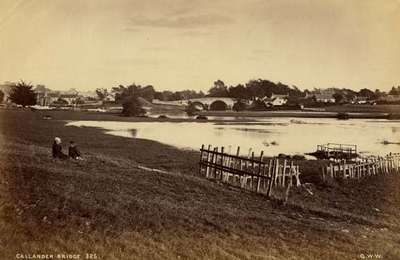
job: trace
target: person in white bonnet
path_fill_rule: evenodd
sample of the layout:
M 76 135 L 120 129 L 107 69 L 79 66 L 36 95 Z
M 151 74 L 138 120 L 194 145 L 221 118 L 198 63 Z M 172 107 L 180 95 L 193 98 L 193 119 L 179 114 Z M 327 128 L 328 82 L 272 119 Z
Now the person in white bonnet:
M 53 158 L 66 159 L 69 157 L 62 152 L 62 147 L 61 142 L 62 144 L 61 138 L 55 136 L 52 148 L 52 152 Z

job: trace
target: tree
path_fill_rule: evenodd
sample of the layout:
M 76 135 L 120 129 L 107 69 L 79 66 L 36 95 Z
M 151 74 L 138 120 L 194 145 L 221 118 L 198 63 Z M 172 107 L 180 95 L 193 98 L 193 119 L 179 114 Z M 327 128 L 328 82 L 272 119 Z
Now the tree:
M 245 99 L 249 98 L 248 92 L 244 85 L 240 84 L 236 86 L 233 86 L 229 87 L 229 96 L 233 98 L 240 99 Z
M 1 104 L 4 100 L 4 97 L 5 95 L 3 91 L 1 89 L 0 91 L 0 102 Z
M 102 101 L 106 98 L 108 94 L 108 90 L 104 88 L 97 88 L 96 91 L 96 93 L 99 99 Z
M 218 80 L 214 82 L 214 86 L 208 91 L 210 97 L 227 97 L 229 96 L 227 87 L 226 87 L 224 82 L 220 80 Z
M 376 97 L 375 93 L 372 91 L 366 88 L 363 89 L 362 88 L 359 92 L 359 95 L 365 97 L 367 97 L 367 99 L 375 99 Z
M 142 103 L 145 102 L 144 100 L 151 102 L 156 94 L 154 87 L 150 85 L 143 87 L 134 83 L 126 87 L 120 84 L 118 87 L 113 87 L 111 91 L 115 93 L 115 99 L 117 103 L 122 103 L 123 108 L 122 115 L 125 116 L 139 116 L 144 115 L 146 111 L 142 107 Z
M 51 104 L 56 105 L 64 106 L 65 104 L 65 106 L 68 105 L 68 101 L 64 100 L 66 99 L 59 98 Z
M 136 98 L 141 97 L 150 102 L 152 101 L 156 93 L 153 87 L 153 86 L 150 85 L 143 87 L 134 83 L 126 87 L 122 85 L 117 86 L 119 87 L 113 87 L 111 92 L 115 93 L 115 101 L 118 103 L 124 103 L 127 99 L 131 99 L 134 95 Z
M 399 95 L 400 93 L 400 86 L 396 88 L 396 87 L 393 86 L 391 90 L 389 92 L 390 95 Z
M 333 96 L 334 100 L 335 98 L 335 103 L 340 103 L 343 99 L 343 95 L 339 93 L 334 93 Z
M 266 96 L 266 89 L 263 85 L 263 83 L 261 80 L 255 81 L 256 80 L 251 80 L 246 84 L 246 88 L 249 94 L 253 99 L 258 98 L 262 98 Z
M 152 101 L 154 98 L 156 91 L 155 91 L 153 86 L 149 85 L 148 86 L 142 87 L 139 86 L 138 91 L 139 96 L 150 102 L 152 102 Z
M 28 84 L 21 80 L 21 81 L 11 87 L 10 95 L 9 96 L 10 100 L 16 104 L 21 105 L 24 107 L 37 104 L 36 103 L 36 97 L 35 93 L 32 88 L 34 87 L 30 84 Z
M 260 99 L 255 99 L 257 100 L 254 100 L 252 104 L 250 109 L 253 110 L 258 110 L 258 111 L 262 110 L 266 110 L 267 108 L 266 104 Z
M 199 106 L 202 103 L 198 104 L 197 102 L 193 102 L 189 101 L 188 104 L 188 105 L 185 110 L 186 112 L 189 116 L 193 116 L 195 113 L 196 112 L 200 111 Z M 203 108 L 204 110 L 204 105 Z
M 233 104 L 232 109 L 237 112 L 245 110 L 247 107 L 246 103 L 245 103 L 241 100 L 239 100 Z
M 122 85 L 117 86 L 119 87 L 113 87 L 111 91 L 114 93 L 115 93 L 115 100 L 117 103 L 121 103 L 123 98 L 123 96 L 122 98 L 123 92 L 127 89 Z
M 171 98 L 173 94 L 173 92 L 171 91 L 164 91 L 160 92 L 157 92 L 154 94 L 154 98 L 159 100 L 162 101 L 168 101 L 172 100 Z
M 380 92 L 382 91 L 378 89 L 377 88 L 374 92 L 376 98 L 378 99 L 385 95 L 385 92 Z
M 125 116 L 140 116 L 145 114 L 145 110 L 143 109 L 137 96 L 131 96 L 131 97 L 126 99 L 123 103 L 122 105 L 123 107 L 122 115 Z

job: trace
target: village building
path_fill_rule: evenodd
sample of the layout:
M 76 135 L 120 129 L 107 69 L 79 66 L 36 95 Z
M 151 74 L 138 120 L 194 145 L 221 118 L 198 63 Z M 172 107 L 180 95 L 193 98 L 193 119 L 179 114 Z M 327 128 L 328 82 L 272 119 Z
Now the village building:
M 8 102 L 9 96 L 12 86 L 16 85 L 15 84 L 14 82 L 6 81 L 2 84 L 0 84 L 0 90 L 4 93 L 4 97 L 3 102 Z
M 335 97 L 334 99 L 333 94 L 316 94 L 314 95 L 316 102 L 323 103 L 335 103 Z
M 354 104 L 367 104 L 369 99 L 367 98 L 369 97 L 361 96 L 355 96 L 352 101 L 351 103 Z
M 286 104 L 288 100 L 288 95 L 276 94 L 272 94 L 270 98 L 266 97 L 263 100 L 264 103 L 268 106 L 282 106 Z
M 75 104 L 78 98 L 79 98 L 78 94 L 61 94 L 59 98 L 59 99 L 64 100 L 66 101 L 68 105 L 70 105 Z
M 103 101 L 110 102 L 115 102 L 115 94 L 111 93 L 107 93 L 107 95 L 105 96 Z
M 383 96 L 379 98 L 380 101 L 391 102 L 400 102 L 400 95 L 395 95 L 390 94 Z
M 327 89 L 325 90 L 319 90 L 311 92 L 306 94 L 306 98 L 310 98 L 310 97 L 314 98 L 316 102 L 323 103 L 335 103 L 335 99 L 334 97 L 335 91 L 331 89 Z
M 60 96 L 60 92 L 56 91 L 53 91 L 47 88 L 43 85 L 37 85 L 34 90 L 34 91 L 36 95 L 36 104 L 40 106 L 48 106 L 52 104 L 53 102 L 58 100 Z

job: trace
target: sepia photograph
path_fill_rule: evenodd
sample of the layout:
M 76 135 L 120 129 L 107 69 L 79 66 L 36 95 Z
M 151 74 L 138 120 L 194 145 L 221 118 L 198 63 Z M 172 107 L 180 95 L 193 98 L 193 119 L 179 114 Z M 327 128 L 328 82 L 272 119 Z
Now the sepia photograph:
M 176 260 L 239 260 L 400 259 L 400 0 L 147 0 L 0 0 L 0 260 L 76 259 L 93 260 Z

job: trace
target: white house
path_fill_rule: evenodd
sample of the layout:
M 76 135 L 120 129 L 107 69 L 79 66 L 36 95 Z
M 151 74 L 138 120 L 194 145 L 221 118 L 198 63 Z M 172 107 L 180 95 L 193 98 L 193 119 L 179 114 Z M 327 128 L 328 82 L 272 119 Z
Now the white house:
M 327 94 L 324 93 L 320 94 L 315 94 L 314 96 L 317 102 L 324 103 L 335 103 L 335 97 L 334 99 L 333 94 Z
M 113 102 L 115 101 L 115 94 L 111 93 L 109 93 L 105 96 L 104 101 Z
M 281 106 L 286 104 L 288 100 L 288 95 L 284 95 L 272 94 L 271 98 L 265 98 L 263 99 L 264 103 L 268 106 Z

